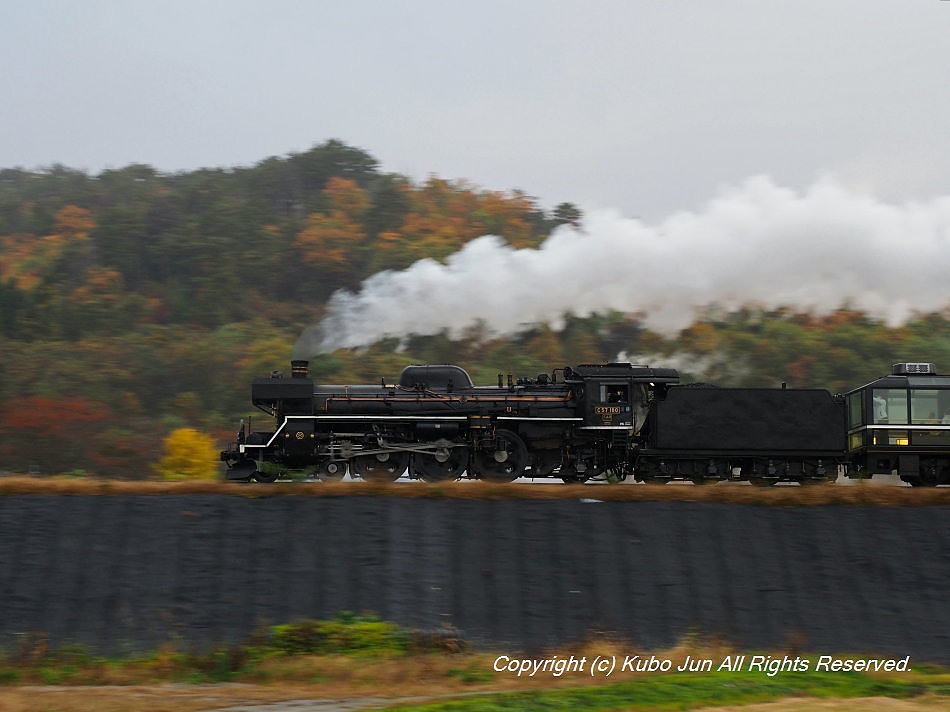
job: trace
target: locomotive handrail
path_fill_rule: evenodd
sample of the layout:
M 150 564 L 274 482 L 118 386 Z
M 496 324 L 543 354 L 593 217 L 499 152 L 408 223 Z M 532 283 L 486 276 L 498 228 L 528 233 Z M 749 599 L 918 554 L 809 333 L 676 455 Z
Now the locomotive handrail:
M 376 416 L 346 415 L 290 415 L 284 416 L 284 420 L 265 444 L 242 444 L 239 449 L 242 454 L 248 448 L 256 448 L 261 449 L 270 447 L 278 436 L 288 424 L 289 420 L 375 420 L 412 421 L 427 420 L 450 421 L 467 421 L 467 416 L 415 416 L 411 415 L 391 416 L 382 415 Z
M 338 415 L 288 416 L 288 418 L 308 418 L 330 420 L 354 420 L 358 419 L 379 420 L 428 420 L 451 421 L 463 421 L 467 420 L 468 416 L 443 416 L 439 415 L 431 416 L 401 415 L 357 415 L 342 414 Z
M 634 431 L 634 426 L 632 425 L 609 426 L 603 425 L 599 425 L 595 426 L 583 426 L 579 429 L 584 430 L 623 430 Z
M 514 421 L 518 420 L 541 421 L 567 421 L 582 422 L 584 418 L 578 417 L 555 417 L 533 416 L 497 416 L 496 420 L 510 420 Z

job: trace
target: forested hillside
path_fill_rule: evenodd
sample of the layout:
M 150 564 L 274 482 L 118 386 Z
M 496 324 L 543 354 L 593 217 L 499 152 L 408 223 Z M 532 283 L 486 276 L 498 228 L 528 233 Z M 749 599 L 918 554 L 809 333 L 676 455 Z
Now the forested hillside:
M 304 153 L 269 158 L 251 167 L 164 174 L 141 164 L 92 175 L 58 165 L 43 170 L 0 169 L 0 471 L 83 472 L 131 478 L 151 477 L 165 437 L 176 428 L 191 427 L 224 441 L 247 412 L 248 380 L 284 366 L 301 331 L 320 318 L 326 301 L 338 288 L 356 289 L 364 278 L 382 270 L 403 268 L 424 257 L 443 259 L 474 238 L 495 233 L 515 247 L 538 247 L 556 226 L 583 218 L 569 202 L 547 212 L 525 193 L 487 191 L 462 181 L 432 177 L 419 185 L 399 174 L 383 173 L 372 155 L 338 141 L 329 141 Z M 393 378 L 409 362 L 457 362 L 468 368 L 479 382 L 492 382 L 497 372 L 531 375 L 560 365 L 625 357 L 679 367 L 686 374 L 727 383 L 814 385 L 839 390 L 879 375 L 892 360 L 928 360 L 950 370 L 948 315 L 924 315 L 902 328 L 889 328 L 846 309 L 824 319 L 784 312 L 763 313 L 753 306 L 732 315 L 713 313 L 672 339 L 645 331 L 633 315 L 609 314 L 582 319 L 567 316 L 563 330 L 539 326 L 510 339 L 489 339 L 475 332 L 454 341 L 443 335 L 385 341 L 358 352 L 312 355 L 313 374 L 319 381 L 354 382 Z

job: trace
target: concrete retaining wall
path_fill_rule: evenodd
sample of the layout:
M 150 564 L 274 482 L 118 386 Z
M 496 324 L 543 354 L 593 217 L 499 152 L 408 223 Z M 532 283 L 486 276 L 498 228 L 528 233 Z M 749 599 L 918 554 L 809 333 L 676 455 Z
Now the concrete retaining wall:
M 616 632 L 639 646 L 652 649 L 670 645 L 690 630 L 721 634 L 747 648 L 774 648 L 796 638 L 814 652 L 866 652 L 950 663 L 950 507 L 766 507 L 714 503 L 411 499 L 379 497 L 266 497 L 255 499 L 217 495 L 114 496 L 18 496 L 0 497 L 0 638 L 27 631 L 46 631 L 55 643 L 80 642 L 108 652 L 142 651 L 176 639 L 202 647 L 241 640 L 258 624 L 331 617 L 341 610 L 374 611 L 387 620 L 424 629 L 451 623 L 473 642 L 529 649 L 574 640 L 593 630 Z

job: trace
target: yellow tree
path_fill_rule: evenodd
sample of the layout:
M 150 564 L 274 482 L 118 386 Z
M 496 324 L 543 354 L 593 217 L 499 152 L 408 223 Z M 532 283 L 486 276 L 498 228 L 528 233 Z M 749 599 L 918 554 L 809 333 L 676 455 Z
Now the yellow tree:
M 215 479 L 218 467 L 218 455 L 213 438 L 192 428 L 179 428 L 170 433 L 163 444 L 165 454 L 154 468 L 161 478 L 165 480 Z

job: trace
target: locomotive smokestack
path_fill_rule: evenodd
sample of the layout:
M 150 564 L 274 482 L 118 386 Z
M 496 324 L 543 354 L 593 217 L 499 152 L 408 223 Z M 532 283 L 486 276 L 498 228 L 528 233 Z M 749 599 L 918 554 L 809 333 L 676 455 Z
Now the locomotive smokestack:
M 309 361 L 305 360 L 291 360 L 291 370 L 292 378 L 309 378 Z

